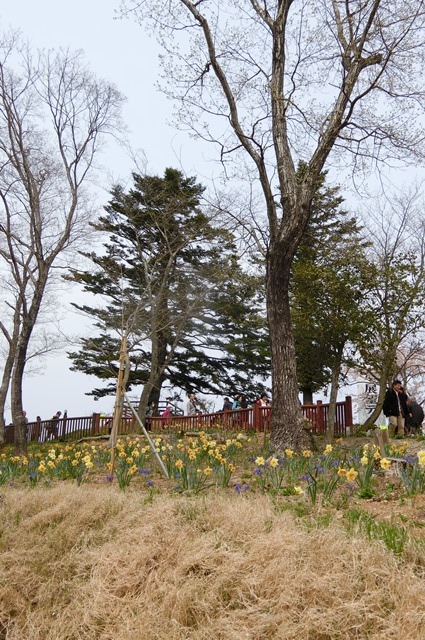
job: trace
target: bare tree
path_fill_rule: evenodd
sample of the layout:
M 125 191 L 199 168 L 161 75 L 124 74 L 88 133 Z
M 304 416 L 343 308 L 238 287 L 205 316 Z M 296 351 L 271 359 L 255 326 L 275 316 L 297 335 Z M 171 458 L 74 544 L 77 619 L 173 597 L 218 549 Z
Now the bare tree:
M 95 78 L 86 67 L 81 53 L 60 52 L 35 54 L 22 44 L 17 35 L 5 35 L 0 45 L 0 276 L 6 284 L 9 315 L 1 318 L 0 329 L 6 341 L 7 350 L 0 397 L 0 413 L 3 422 L 5 398 L 10 383 L 12 419 L 15 426 L 15 447 L 18 452 L 26 451 L 26 429 L 22 416 L 22 382 L 29 351 L 29 346 L 45 297 L 47 288 L 56 271 L 66 264 L 76 243 L 84 239 L 90 214 L 89 200 L 84 187 L 95 167 L 94 162 L 105 134 L 113 134 L 120 122 L 119 116 L 122 98 L 114 87 Z
M 332 162 L 341 165 L 344 156 L 361 168 L 378 160 L 399 162 L 413 156 L 422 159 L 424 130 L 416 114 L 422 109 L 424 94 L 423 58 L 425 9 L 423 1 L 411 0 L 186 0 L 125 1 L 123 11 L 142 22 L 155 25 L 162 44 L 170 55 L 165 58 L 166 90 L 177 101 L 179 121 L 202 137 L 219 145 L 222 163 L 234 156 L 240 161 L 239 174 L 254 170 L 263 195 L 268 222 L 266 285 L 269 327 L 271 336 L 273 401 L 272 437 L 275 448 L 302 446 L 304 437 L 298 399 L 294 345 L 292 334 L 288 294 L 291 263 L 310 216 L 310 205 L 320 172 Z M 303 179 L 297 180 L 296 169 L 299 158 L 307 164 Z M 243 166 L 240 150 L 250 169 Z
M 358 344 L 361 361 L 360 371 L 370 380 L 375 380 L 379 385 L 378 399 L 376 408 L 367 419 L 366 426 L 373 424 L 380 414 L 386 389 L 395 377 L 402 377 L 405 385 L 408 381 L 409 360 L 418 356 L 418 337 L 425 327 L 425 300 L 422 293 L 425 282 L 425 226 L 423 218 L 423 195 L 419 185 L 401 191 L 398 195 L 381 199 L 375 204 L 369 203 L 365 223 L 368 237 L 372 242 L 369 250 L 371 267 L 370 282 L 367 304 L 369 308 L 371 321 L 364 328 L 363 337 Z

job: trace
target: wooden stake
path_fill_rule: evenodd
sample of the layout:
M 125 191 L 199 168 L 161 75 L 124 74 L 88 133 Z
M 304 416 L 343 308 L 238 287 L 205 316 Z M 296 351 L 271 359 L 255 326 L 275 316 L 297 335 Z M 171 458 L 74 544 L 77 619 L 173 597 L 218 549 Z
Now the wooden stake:
M 132 405 L 125 392 L 123 394 L 126 401 L 134 416 L 142 430 L 148 441 L 152 451 L 156 457 L 161 468 L 166 478 L 169 479 L 169 475 L 167 470 L 163 462 L 159 453 L 156 448 L 154 443 L 150 437 L 142 421 Z
M 120 353 L 116 395 L 112 428 L 109 441 L 111 452 L 110 475 L 114 476 L 115 452 L 119 425 L 122 417 L 126 377 L 125 375 L 128 358 L 127 353 L 127 337 L 125 332 L 124 332 L 121 343 L 121 348 Z

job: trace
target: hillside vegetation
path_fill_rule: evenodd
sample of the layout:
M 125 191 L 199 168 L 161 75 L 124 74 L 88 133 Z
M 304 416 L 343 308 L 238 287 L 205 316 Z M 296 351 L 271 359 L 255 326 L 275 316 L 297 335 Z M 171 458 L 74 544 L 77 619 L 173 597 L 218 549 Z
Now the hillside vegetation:
M 6 486 L 1 489 L 0 554 L 0 638 L 6 640 L 262 640 L 270 638 L 311 640 L 400 639 L 418 640 L 425 637 L 425 589 L 420 561 L 413 557 L 398 557 L 381 543 L 344 530 L 338 515 L 328 520 L 323 513 L 298 518 L 289 497 L 283 502 L 262 494 L 224 494 L 216 490 L 202 496 L 144 494 L 135 490 L 120 492 L 116 487 L 102 484 L 75 485 L 67 481 L 49 486 Z

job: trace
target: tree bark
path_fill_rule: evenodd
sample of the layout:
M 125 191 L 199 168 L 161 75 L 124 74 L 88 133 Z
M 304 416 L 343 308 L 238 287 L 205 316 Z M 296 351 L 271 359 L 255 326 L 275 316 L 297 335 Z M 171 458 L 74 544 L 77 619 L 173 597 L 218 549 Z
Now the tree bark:
M 331 385 L 328 418 L 326 429 L 326 442 L 329 443 L 333 442 L 335 428 L 336 416 L 336 405 L 339 386 L 339 380 L 341 369 L 343 350 L 343 346 L 338 346 L 332 370 Z
M 364 428 L 368 429 L 375 424 L 381 413 L 386 390 L 388 384 L 389 372 L 387 368 L 383 368 L 379 381 L 379 385 L 378 398 L 376 406 L 365 422 L 363 426 Z
M 300 449 L 307 446 L 308 439 L 304 430 L 304 419 L 299 406 L 295 351 L 292 329 L 289 300 L 289 273 L 295 246 L 289 247 L 280 244 L 270 251 L 268 263 L 267 284 L 268 321 L 269 325 L 272 356 L 272 382 L 273 408 L 271 420 L 272 444 L 276 451 L 281 451 L 286 448 L 295 449 Z
M 167 339 L 160 329 L 156 330 L 154 324 L 151 341 L 152 348 L 151 353 L 151 367 L 149 376 L 144 386 L 140 399 L 138 407 L 138 415 L 142 421 L 145 419 L 147 407 L 152 401 L 156 401 L 157 407 L 162 385 L 164 381 L 164 371 L 167 360 Z
M 304 405 L 309 404 L 313 404 L 313 392 L 310 390 L 312 389 L 303 389 L 302 388 L 303 402 Z

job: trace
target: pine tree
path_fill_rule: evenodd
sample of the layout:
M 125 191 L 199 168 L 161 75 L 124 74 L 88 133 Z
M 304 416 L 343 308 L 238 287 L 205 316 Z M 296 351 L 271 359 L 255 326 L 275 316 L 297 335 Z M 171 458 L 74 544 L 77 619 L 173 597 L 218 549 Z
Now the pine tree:
M 103 307 L 75 306 L 95 319 L 100 335 L 82 340 L 82 350 L 70 354 L 76 369 L 110 381 L 109 386 L 91 391 L 98 396 L 114 392 L 117 369 L 118 344 L 122 330 L 127 329 L 131 363 L 129 385 L 144 385 L 138 411 L 142 415 L 149 402 L 157 403 L 164 381 L 186 390 L 232 394 L 241 389 L 253 388 L 256 376 L 265 377 L 269 374 L 269 359 L 263 301 L 264 295 L 255 278 L 244 273 L 239 264 L 233 237 L 225 229 L 215 228 L 200 206 L 203 187 L 192 178 L 186 178 L 177 170 L 167 168 L 163 177 L 133 175 L 134 186 L 127 194 L 120 185 L 111 191 L 112 198 L 94 228 L 108 236 L 103 253 L 92 252 L 85 254 L 93 263 L 94 271 L 72 271 L 72 279 L 83 284 L 85 290 L 106 299 Z

